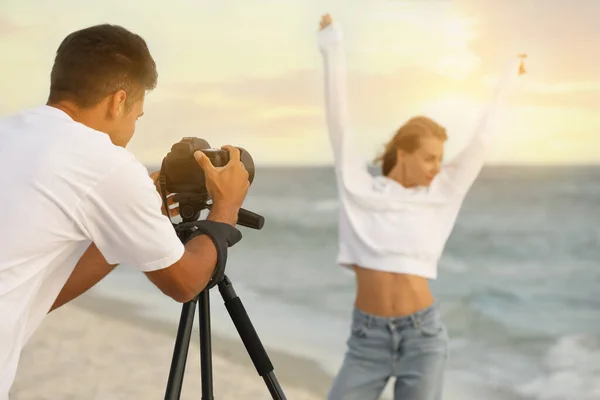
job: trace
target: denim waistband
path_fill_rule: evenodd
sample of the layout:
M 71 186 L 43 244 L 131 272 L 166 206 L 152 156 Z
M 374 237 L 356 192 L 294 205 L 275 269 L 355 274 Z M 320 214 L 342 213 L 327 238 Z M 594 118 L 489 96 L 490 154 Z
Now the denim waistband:
M 355 306 L 353 310 L 353 319 L 355 323 L 363 324 L 369 327 L 375 327 L 379 326 L 383 327 L 391 325 L 398 327 L 410 326 L 414 327 L 419 325 L 426 320 L 439 318 L 440 314 L 439 304 L 435 301 L 431 306 L 408 315 L 393 317 L 387 317 L 379 316 L 367 313 L 359 309 Z

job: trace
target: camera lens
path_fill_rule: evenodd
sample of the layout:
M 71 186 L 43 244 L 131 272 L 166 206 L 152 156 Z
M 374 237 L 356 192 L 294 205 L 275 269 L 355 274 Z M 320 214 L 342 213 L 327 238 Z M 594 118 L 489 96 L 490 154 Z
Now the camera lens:
M 193 218 L 194 214 L 194 207 L 188 204 L 187 204 L 180 209 L 180 216 L 183 218 Z

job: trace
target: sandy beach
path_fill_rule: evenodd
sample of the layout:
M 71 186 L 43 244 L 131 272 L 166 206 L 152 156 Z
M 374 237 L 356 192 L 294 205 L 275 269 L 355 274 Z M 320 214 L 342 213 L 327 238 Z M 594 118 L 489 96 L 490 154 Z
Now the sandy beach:
M 142 317 L 134 304 L 86 293 L 79 298 L 55 311 L 49 315 L 24 349 L 16 379 L 10 394 L 10 400 L 101 400 L 164 399 L 178 324 L 167 324 Z M 241 340 L 233 340 L 212 334 L 213 387 L 215 399 L 231 399 L 268 400 L 272 398 L 262 377 L 258 375 Z M 269 348 L 268 343 L 263 342 L 274 368 L 275 374 L 288 400 L 309 400 L 326 399 L 333 377 L 321 369 L 315 361 L 294 356 Z M 195 325 L 189 350 L 181 400 L 201 400 L 201 378 L 198 333 Z M 507 400 L 515 398 L 499 391 L 491 392 L 475 385 L 467 388 L 448 378 L 445 383 L 444 399 L 453 400 L 472 400 L 484 398 L 496 400 Z M 382 400 L 393 398 L 390 384 L 382 395 Z
M 160 399 L 164 397 L 177 329 L 176 325 L 162 324 L 136 317 L 135 308 L 126 303 L 84 295 L 75 301 L 51 313 L 24 349 L 16 380 L 11 391 L 11 400 L 82 399 L 91 400 Z M 272 399 L 263 379 L 258 375 L 241 341 L 225 339 L 213 334 L 213 382 L 215 399 Z M 325 399 L 331 379 L 312 362 L 270 350 L 267 344 L 263 343 L 275 368 L 274 372 L 287 398 L 301 400 Z M 201 399 L 201 379 L 197 330 L 194 329 L 188 358 L 181 399 Z

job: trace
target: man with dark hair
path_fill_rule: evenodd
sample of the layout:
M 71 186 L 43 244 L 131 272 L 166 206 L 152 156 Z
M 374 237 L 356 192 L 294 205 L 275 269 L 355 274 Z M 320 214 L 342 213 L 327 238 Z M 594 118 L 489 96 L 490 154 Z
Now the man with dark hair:
M 136 120 L 142 116 L 145 94 L 157 85 L 157 73 L 155 63 L 143 39 L 121 27 L 112 25 L 98 25 L 69 34 L 58 48 L 51 76 L 50 94 L 47 105 L 22 111 L 0 120 L 0 183 L 3 195 L 0 200 L 0 400 L 6 400 L 16 373 L 21 350 L 48 312 L 68 302 L 88 290 L 119 264 L 139 269 L 165 294 L 179 302 L 189 301 L 204 289 L 212 276 L 217 260 L 217 249 L 208 235 L 195 236 L 183 246 L 162 206 L 161 196 L 147 170 L 125 147 L 134 133 Z M 223 168 L 215 168 L 202 152 L 196 152 L 195 158 L 204 171 L 213 205 L 207 219 L 233 226 L 250 184 L 237 147 L 224 146 L 230 153 L 231 161 Z

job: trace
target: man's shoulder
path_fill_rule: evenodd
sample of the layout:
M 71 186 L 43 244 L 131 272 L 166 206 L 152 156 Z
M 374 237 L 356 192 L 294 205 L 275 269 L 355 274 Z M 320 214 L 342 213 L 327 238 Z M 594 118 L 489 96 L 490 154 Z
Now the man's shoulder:
M 4 125 L 7 131 L 18 132 L 22 140 L 31 140 L 36 145 L 35 156 L 44 160 L 45 169 L 54 170 L 62 174 L 84 186 L 94 185 L 100 182 L 112 171 L 119 171 L 124 174 L 135 174 L 139 175 L 147 174 L 147 170 L 130 151 L 113 143 L 108 134 L 94 129 L 76 121 L 62 111 L 53 107 L 42 106 L 20 111 L 0 120 L 0 131 Z
M 63 142 L 63 146 L 67 146 L 71 149 L 65 149 L 69 154 L 73 161 L 77 161 L 79 165 L 86 166 L 91 169 L 96 169 L 107 172 L 112 169 L 127 170 L 135 170 L 139 173 L 140 168 L 145 168 L 130 151 L 120 146 L 115 145 L 111 140 L 108 134 L 94 129 L 83 124 L 70 120 L 63 123 L 58 123 L 55 127 L 57 136 L 63 136 L 59 140 Z

